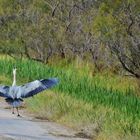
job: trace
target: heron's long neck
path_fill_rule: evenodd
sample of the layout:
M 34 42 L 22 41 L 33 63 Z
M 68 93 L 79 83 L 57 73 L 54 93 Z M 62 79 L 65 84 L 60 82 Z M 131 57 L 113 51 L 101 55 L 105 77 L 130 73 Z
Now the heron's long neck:
M 16 84 L 16 73 L 14 73 L 13 76 L 13 82 L 12 86 L 15 86 Z

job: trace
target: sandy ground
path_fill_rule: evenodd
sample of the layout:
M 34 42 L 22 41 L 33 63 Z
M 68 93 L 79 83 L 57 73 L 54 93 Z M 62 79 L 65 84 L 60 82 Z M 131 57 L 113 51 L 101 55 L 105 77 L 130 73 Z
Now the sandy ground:
M 22 109 L 21 115 L 22 113 L 22 117 L 17 117 L 16 114 L 12 114 L 10 109 L 5 109 L 9 107 L 8 106 L 3 100 L 0 100 L 0 140 L 89 140 L 85 138 L 80 138 L 76 137 L 76 133 L 75 131 L 68 128 L 52 122 L 37 120 L 32 117 L 27 116 L 23 116 L 24 112 Z

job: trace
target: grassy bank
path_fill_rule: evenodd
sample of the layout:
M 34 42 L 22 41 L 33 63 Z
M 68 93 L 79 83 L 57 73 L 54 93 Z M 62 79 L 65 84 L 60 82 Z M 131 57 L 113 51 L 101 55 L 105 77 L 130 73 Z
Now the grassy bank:
M 140 137 L 140 99 L 135 96 L 135 92 L 134 88 L 136 85 L 134 79 L 123 77 L 118 76 L 111 74 L 106 73 L 98 74 L 91 75 L 91 70 L 88 65 L 84 66 L 78 66 L 74 64 L 70 64 L 66 67 L 52 66 L 54 65 L 49 66 L 41 64 L 36 62 L 27 60 L 19 61 L 15 61 L 8 59 L 0 59 L 0 74 L 1 72 L 0 82 L 3 84 L 11 84 L 11 80 L 8 80 L 13 76 L 11 71 L 14 65 L 18 68 L 18 73 L 17 77 L 19 85 L 25 82 L 46 77 L 59 77 L 60 81 L 59 85 L 54 88 L 50 91 L 50 90 L 38 95 L 34 98 L 28 99 L 27 103 L 29 106 L 28 110 L 36 114 L 36 116 L 40 118 L 53 120 L 64 124 L 77 129 L 84 129 L 90 126 L 90 130 L 92 134 L 97 140 L 130 139 L 136 139 Z

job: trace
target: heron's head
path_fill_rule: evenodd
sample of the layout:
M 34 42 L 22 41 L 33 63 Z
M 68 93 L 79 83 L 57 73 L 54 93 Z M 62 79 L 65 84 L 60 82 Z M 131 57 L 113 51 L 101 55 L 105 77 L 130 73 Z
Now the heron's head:
M 13 75 L 16 75 L 17 68 L 13 68 Z

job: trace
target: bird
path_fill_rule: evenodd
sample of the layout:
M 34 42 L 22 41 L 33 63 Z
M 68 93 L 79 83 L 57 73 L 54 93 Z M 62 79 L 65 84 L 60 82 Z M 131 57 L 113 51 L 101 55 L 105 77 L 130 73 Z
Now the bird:
M 13 82 L 12 86 L 2 85 L 0 85 L 0 97 L 1 97 L 5 98 L 5 100 L 8 104 L 12 106 L 12 114 L 15 114 L 14 110 L 16 107 L 17 112 L 17 116 L 20 116 L 19 109 L 19 107 L 23 104 L 21 103 L 25 100 L 23 99 L 26 98 L 32 97 L 37 94 L 52 87 L 57 84 L 58 84 L 58 78 L 52 78 L 37 80 L 27 83 L 23 85 L 18 86 L 17 84 L 16 86 L 16 74 L 17 68 L 13 68 Z

